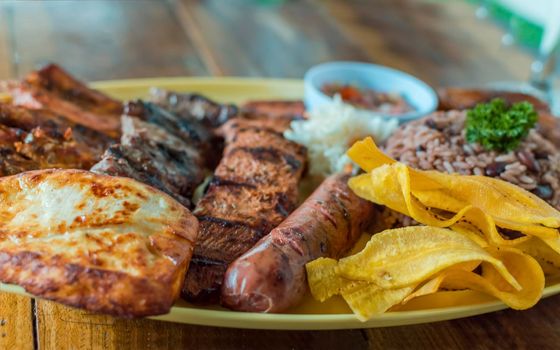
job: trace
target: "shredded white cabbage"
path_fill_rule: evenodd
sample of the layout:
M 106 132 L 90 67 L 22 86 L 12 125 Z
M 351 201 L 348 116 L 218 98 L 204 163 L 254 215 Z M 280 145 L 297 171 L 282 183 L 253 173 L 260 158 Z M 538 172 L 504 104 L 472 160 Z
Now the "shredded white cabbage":
M 384 118 L 369 111 L 359 110 L 350 105 L 343 103 L 339 96 L 335 96 L 331 103 L 323 105 L 308 113 L 308 119 L 291 122 L 291 129 L 285 131 L 284 136 L 288 139 L 303 145 L 307 147 L 310 164 L 310 174 L 315 175 L 326 175 L 340 171 L 352 161 L 347 157 L 346 152 L 353 142 L 370 135 L 379 143 L 391 135 L 398 126 L 398 118 Z

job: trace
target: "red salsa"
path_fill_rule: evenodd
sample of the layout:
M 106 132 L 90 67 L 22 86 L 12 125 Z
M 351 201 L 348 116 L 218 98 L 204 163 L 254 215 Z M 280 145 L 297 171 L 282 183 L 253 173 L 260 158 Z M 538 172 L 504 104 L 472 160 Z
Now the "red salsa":
M 323 93 L 332 97 L 338 94 L 344 102 L 348 103 L 356 107 L 390 115 L 398 115 L 413 111 L 413 109 L 407 102 L 403 96 L 397 93 L 387 93 L 365 88 L 359 88 L 355 86 L 347 84 L 328 83 L 323 85 L 321 89 Z

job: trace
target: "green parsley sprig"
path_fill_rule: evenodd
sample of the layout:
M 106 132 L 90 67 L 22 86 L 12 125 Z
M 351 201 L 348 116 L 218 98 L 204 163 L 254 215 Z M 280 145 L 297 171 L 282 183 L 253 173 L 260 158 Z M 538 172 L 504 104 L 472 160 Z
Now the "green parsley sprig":
M 509 151 L 516 149 L 524 138 L 528 135 L 529 130 L 534 127 L 537 121 L 538 117 L 533 105 L 528 102 L 521 102 L 508 106 L 503 99 L 497 98 L 487 103 L 482 103 L 477 105 L 472 109 L 467 111 L 466 130 L 466 138 L 469 143 L 478 143 L 483 146 L 486 150 Z

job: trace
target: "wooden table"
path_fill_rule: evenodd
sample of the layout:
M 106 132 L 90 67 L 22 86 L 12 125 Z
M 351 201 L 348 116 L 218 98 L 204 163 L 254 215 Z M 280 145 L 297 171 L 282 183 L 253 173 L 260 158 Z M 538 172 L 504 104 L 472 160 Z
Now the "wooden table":
M 233 0 L 212 0 L 45 2 L 14 2 L 0 1 L 0 79 L 20 77 L 38 65 L 50 61 L 59 63 L 81 78 L 89 80 L 163 76 L 212 75 L 299 77 L 312 65 L 329 60 L 364 60 L 392 66 L 409 72 L 436 86 L 461 84 L 470 85 L 499 80 L 522 80 L 527 78 L 531 58 L 519 49 L 500 47 L 501 30 L 491 23 L 474 19 L 474 6 L 460 1 L 324 0 Z M 272 349 L 329 348 L 437 348 L 480 349 L 556 348 L 560 342 L 560 297 L 545 299 L 531 310 L 520 312 L 509 310 L 466 319 L 412 326 L 378 329 L 335 331 L 262 331 L 191 326 L 147 320 L 123 320 L 85 313 L 52 303 L 0 293 L 0 349 L 149 348 L 153 349 L 182 348 L 267 348 Z

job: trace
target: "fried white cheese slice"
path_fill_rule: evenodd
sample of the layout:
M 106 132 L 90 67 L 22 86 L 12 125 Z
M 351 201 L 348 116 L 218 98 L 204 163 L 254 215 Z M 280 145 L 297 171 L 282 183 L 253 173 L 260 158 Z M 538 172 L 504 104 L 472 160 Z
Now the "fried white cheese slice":
M 21 285 L 30 293 L 39 297 L 90 310 L 125 317 L 136 317 L 166 313 L 177 299 L 192 253 L 198 230 L 198 221 L 189 211 L 166 194 L 132 179 L 100 175 L 85 171 L 53 169 L 27 172 L 0 179 L 0 282 Z

